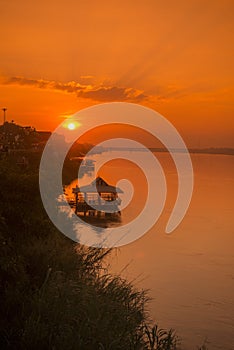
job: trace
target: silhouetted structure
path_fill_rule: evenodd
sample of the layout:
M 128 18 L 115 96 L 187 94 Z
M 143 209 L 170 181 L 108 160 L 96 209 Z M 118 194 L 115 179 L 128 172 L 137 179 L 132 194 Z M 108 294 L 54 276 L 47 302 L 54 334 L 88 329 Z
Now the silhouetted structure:
M 3 125 L 6 121 L 6 114 L 7 108 L 2 108 L 3 114 L 4 114 L 3 121 Z
M 92 183 L 86 186 L 72 188 L 75 195 L 75 211 L 78 215 L 82 213 L 85 217 L 88 213 L 88 215 L 93 216 L 101 216 L 101 213 L 105 213 L 105 216 L 120 214 L 119 207 L 122 199 L 118 198 L 118 194 L 123 192 L 120 188 L 110 185 L 100 177 L 97 177 Z M 111 213 L 105 212 L 105 208 L 109 212 L 111 209 Z M 91 207 L 95 204 L 95 208 Z

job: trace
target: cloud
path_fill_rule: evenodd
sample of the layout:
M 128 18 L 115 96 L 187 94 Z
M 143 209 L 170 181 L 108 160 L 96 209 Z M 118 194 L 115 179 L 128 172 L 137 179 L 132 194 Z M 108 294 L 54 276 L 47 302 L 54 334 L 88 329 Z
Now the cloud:
M 14 85 L 29 86 L 33 86 L 41 89 L 45 89 L 58 90 L 70 93 L 75 93 L 85 88 L 85 87 L 78 83 L 73 81 L 66 83 L 64 83 L 53 81 L 41 79 L 35 80 L 37 79 L 32 79 L 21 77 L 8 77 L 10 78 L 5 78 L 2 83 L 6 85 Z
M 135 101 L 135 102 L 143 100 L 147 97 L 142 91 L 131 88 L 123 88 L 114 86 L 112 87 L 101 87 L 94 89 L 80 90 L 82 91 L 77 92 L 77 96 L 83 98 L 88 98 L 93 100 L 105 102 L 110 101 Z
M 70 81 L 65 83 L 53 80 L 37 79 L 32 79 L 18 76 L 14 77 L 1 78 L 0 83 L 6 85 L 10 85 L 29 86 L 41 89 L 44 89 L 76 94 L 77 98 L 87 99 L 99 102 L 111 102 L 118 101 L 138 103 L 146 101 L 163 102 L 168 102 L 173 100 L 182 99 L 195 94 L 206 94 L 210 92 L 214 92 L 214 89 L 206 83 L 203 83 L 194 85 L 169 84 L 164 86 L 155 84 L 155 87 L 147 95 L 143 90 L 139 90 L 131 87 L 127 87 L 117 86 L 107 79 L 100 84 L 92 82 L 90 81 L 94 80 L 94 76 L 81 76 L 79 82 L 75 81 Z
M 116 86 L 102 85 L 82 84 L 78 82 L 72 81 L 65 83 L 55 81 L 51 80 L 37 79 L 31 79 L 23 77 L 10 77 L 6 78 L 3 78 L 1 83 L 5 85 L 13 85 L 28 86 L 35 87 L 41 89 L 46 89 L 58 91 L 62 91 L 68 93 L 75 93 L 78 98 L 88 99 L 102 102 L 115 101 L 120 101 L 139 102 L 143 100 L 147 99 L 147 97 L 142 90 L 138 90 L 133 88 L 120 87 Z M 91 76 L 87 77 L 91 79 Z

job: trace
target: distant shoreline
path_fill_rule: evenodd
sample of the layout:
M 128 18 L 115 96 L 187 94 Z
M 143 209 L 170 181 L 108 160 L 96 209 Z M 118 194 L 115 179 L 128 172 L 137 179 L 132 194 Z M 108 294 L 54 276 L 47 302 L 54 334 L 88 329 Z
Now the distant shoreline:
M 193 154 L 201 154 L 220 155 L 229 155 L 233 156 L 234 154 L 234 148 L 206 148 L 202 149 L 192 148 L 187 150 L 190 152 L 188 153 Z M 127 151 L 131 152 L 136 151 L 143 152 L 146 150 L 143 148 L 139 148 L 115 147 L 112 147 L 108 148 L 103 148 L 101 152 L 110 151 Z M 165 148 L 147 148 L 152 152 L 165 153 L 169 153 L 169 150 Z M 183 153 L 186 151 L 179 149 L 175 149 L 170 152 L 179 153 Z

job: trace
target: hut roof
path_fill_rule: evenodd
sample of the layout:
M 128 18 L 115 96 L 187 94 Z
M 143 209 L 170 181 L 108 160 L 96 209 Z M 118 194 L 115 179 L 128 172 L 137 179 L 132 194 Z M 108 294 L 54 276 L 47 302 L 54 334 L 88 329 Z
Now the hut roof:
M 73 188 L 73 193 L 77 193 L 81 192 L 86 193 L 123 193 L 123 192 L 120 188 L 110 185 L 100 177 L 98 177 L 90 184 L 85 186 Z

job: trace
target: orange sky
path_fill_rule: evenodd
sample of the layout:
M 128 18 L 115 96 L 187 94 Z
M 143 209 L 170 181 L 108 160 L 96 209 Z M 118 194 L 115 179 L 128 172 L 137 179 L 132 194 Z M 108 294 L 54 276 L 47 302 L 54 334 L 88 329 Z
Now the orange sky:
M 0 76 L 0 107 L 8 107 L 7 118 L 21 124 L 32 125 L 41 130 L 53 129 L 68 115 L 88 106 L 103 102 L 122 101 L 139 103 L 154 109 L 169 119 L 179 131 L 189 147 L 234 147 L 234 103 L 233 70 L 234 54 L 233 26 L 234 20 L 234 2 L 230 0 L 185 0 L 146 0 L 106 1 L 56 0 L 38 2 L 25 0 L 1 0 L 0 5 L 1 16 L 0 29 L 3 37 L 0 47 L 1 66 Z

